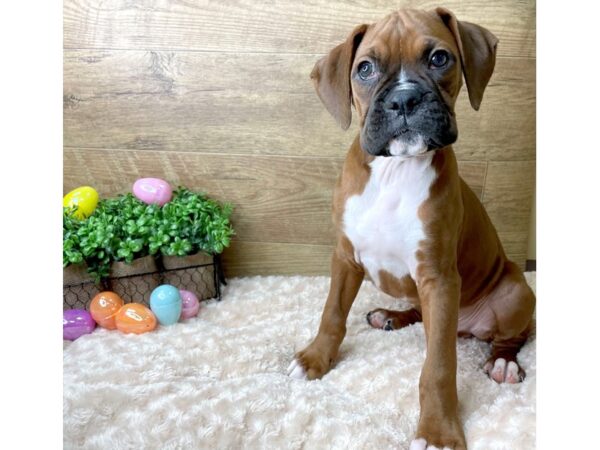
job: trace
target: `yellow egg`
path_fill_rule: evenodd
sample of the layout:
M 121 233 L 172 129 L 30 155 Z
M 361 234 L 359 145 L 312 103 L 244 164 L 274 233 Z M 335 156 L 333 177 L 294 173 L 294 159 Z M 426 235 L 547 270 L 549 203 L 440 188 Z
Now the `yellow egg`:
M 76 218 L 83 219 L 90 216 L 94 211 L 98 202 L 99 196 L 96 190 L 88 186 L 85 186 L 74 189 L 63 197 L 63 207 L 77 206 L 77 209 L 74 214 Z

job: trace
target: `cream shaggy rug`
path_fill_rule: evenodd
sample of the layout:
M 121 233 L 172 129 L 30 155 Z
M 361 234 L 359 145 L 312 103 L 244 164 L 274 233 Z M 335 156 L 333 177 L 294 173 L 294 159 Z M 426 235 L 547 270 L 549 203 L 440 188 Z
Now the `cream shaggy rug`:
M 125 335 L 115 331 L 98 330 L 71 343 L 64 342 L 64 448 L 105 449 L 407 449 L 418 421 L 418 380 L 425 353 L 424 327 L 420 323 L 392 333 L 369 328 L 364 315 L 374 307 L 405 308 L 409 305 L 378 292 L 370 282 L 364 283 L 348 319 L 348 330 L 337 365 L 321 380 L 311 382 L 287 378 L 286 371 L 295 351 L 302 349 L 316 332 L 330 281 L 325 277 L 258 277 L 230 280 L 222 301 L 205 304 L 196 318 L 143 335 Z M 519 385 L 498 385 L 487 378 L 480 368 L 488 356 L 489 345 L 473 339 L 458 339 L 458 385 L 461 413 L 470 450 L 526 450 L 535 448 L 536 357 L 534 336 L 530 338 L 518 357 L 528 377 Z M 527 273 L 528 280 L 535 290 L 535 273 Z

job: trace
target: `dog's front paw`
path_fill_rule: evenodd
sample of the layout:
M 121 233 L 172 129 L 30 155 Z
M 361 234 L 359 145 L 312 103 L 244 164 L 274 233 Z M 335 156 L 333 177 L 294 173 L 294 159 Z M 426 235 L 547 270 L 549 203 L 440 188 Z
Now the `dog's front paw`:
M 288 367 L 287 372 L 289 377 L 293 378 L 302 379 L 307 379 L 306 372 L 301 362 L 296 358 L 294 358 Z
M 320 378 L 329 371 L 332 361 L 325 353 L 313 344 L 311 344 L 305 349 L 297 353 L 294 360 L 291 363 L 288 368 L 288 375 L 294 378 L 311 380 Z
M 423 438 L 419 438 L 412 441 L 409 450 L 454 450 L 454 448 L 445 446 L 442 448 L 431 445 L 428 445 L 427 441 Z
M 466 443 L 463 431 L 458 419 L 454 420 L 440 419 L 441 420 L 434 419 L 432 415 L 429 420 L 421 420 L 417 434 L 418 437 L 412 441 L 409 450 L 466 450 Z
M 412 441 L 409 450 L 466 450 L 466 444 L 453 444 L 443 445 L 442 447 L 429 444 L 425 438 L 417 438 Z

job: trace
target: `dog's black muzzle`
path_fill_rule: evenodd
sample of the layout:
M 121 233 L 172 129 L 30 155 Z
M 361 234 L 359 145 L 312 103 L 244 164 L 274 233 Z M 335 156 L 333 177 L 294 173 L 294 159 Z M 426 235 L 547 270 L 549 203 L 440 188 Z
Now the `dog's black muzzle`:
M 375 156 L 390 156 L 389 149 L 390 142 L 396 139 L 403 140 L 413 140 L 420 136 L 429 151 L 447 146 L 455 142 L 458 135 L 454 114 L 443 100 L 437 88 L 431 88 L 415 81 L 408 81 L 401 83 L 397 81 L 389 84 L 374 96 L 360 136 L 362 149 Z

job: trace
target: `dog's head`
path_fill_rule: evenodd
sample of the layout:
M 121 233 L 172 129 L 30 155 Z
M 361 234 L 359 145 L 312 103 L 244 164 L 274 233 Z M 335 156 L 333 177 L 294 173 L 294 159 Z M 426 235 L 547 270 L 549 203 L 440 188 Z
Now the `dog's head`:
M 416 156 L 451 144 L 456 141 L 458 133 L 454 111 L 455 101 L 461 87 L 464 74 L 472 108 L 479 109 L 484 90 L 494 70 L 497 39 L 491 32 L 477 25 L 457 20 L 451 11 L 441 8 L 431 11 L 404 10 L 393 13 L 375 24 L 357 26 L 346 40 L 317 62 L 311 74 L 318 94 L 327 109 L 336 119 L 343 129 L 347 129 L 351 121 L 351 103 L 355 106 L 360 122 L 360 142 L 363 149 L 374 156 Z

